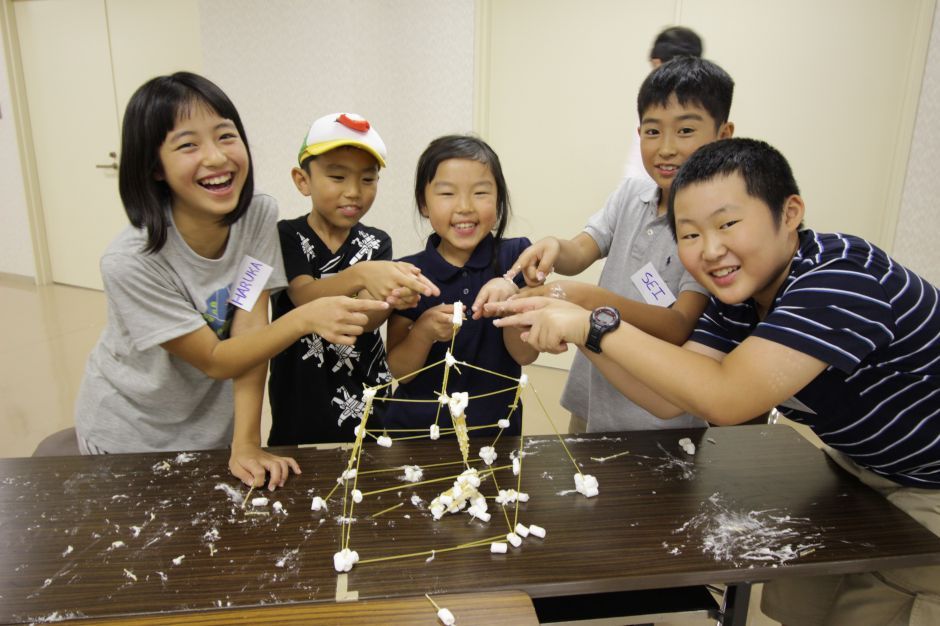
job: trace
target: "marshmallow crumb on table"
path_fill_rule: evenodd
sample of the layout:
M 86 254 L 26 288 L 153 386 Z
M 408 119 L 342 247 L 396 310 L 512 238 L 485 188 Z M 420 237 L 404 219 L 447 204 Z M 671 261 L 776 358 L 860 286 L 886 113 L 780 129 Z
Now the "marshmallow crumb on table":
M 266 506 L 268 503 L 268 498 L 264 497 L 256 497 L 251 499 L 251 505 L 257 507 Z
M 311 510 L 314 511 L 327 510 L 327 506 L 323 498 L 319 496 L 315 496 L 312 500 L 311 506 Z
M 690 455 L 694 455 L 696 449 L 695 445 L 690 438 L 683 438 L 678 441 L 680 447 L 683 449 L 686 454 Z
M 440 608 L 437 613 L 438 619 L 446 626 L 452 626 L 456 623 L 455 618 L 451 611 L 446 608 Z

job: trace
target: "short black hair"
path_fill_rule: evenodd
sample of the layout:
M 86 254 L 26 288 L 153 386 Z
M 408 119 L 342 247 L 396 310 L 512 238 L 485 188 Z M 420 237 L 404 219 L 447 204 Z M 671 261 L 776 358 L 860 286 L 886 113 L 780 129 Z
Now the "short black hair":
M 728 73 L 715 63 L 704 59 L 693 57 L 678 57 L 662 65 L 651 72 L 644 81 L 640 88 L 637 100 L 638 115 L 641 121 L 645 112 L 653 105 L 665 106 L 674 93 L 680 105 L 691 103 L 701 106 L 714 118 L 717 127 L 728 121 L 733 96 L 734 82 Z
M 665 63 L 676 57 L 683 56 L 701 57 L 703 53 L 703 44 L 699 35 L 689 28 L 680 26 L 674 26 L 665 29 L 656 36 L 650 54 L 650 59 L 658 59 Z
M 446 135 L 433 140 L 419 157 L 415 179 L 415 201 L 419 211 L 427 206 L 426 197 L 426 189 L 433 179 L 440 164 L 449 159 L 464 159 L 476 161 L 489 167 L 496 184 L 497 198 L 497 223 L 494 235 L 495 241 L 493 262 L 495 267 L 499 246 L 511 215 L 511 206 L 508 188 L 501 166 L 499 158 L 495 151 L 482 139 L 473 135 Z
M 765 142 L 746 138 L 733 138 L 719 140 L 700 147 L 681 167 L 672 184 L 668 204 L 667 218 L 674 235 L 676 231 L 675 218 L 675 200 L 678 193 L 687 186 L 737 174 L 744 178 L 747 194 L 764 202 L 769 208 L 777 226 L 781 223 L 785 203 L 788 197 L 801 194 L 789 164 L 780 152 Z
M 122 124 L 122 146 L 119 171 L 119 191 L 127 215 L 132 226 L 147 229 L 148 242 L 144 251 L 148 253 L 157 252 L 165 245 L 170 219 L 169 213 L 172 205 L 172 192 L 166 181 L 156 179 L 162 168 L 158 151 L 169 133 L 174 128 L 179 117 L 187 115 L 197 106 L 206 106 L 220 116 L 234 123 L 248 154 L 248 172 L 235 209 L 221 218 L 221 223 L 228 225 L 235 223 L 246 211 L 254 194 L 253 169 L 247 137 L 240 117 L 233 103 L 217 85 L 202 76 L 188 72 L 178 72 L 171 75 L 161 76 L 149 80 L 136 90 L 128 103 Z

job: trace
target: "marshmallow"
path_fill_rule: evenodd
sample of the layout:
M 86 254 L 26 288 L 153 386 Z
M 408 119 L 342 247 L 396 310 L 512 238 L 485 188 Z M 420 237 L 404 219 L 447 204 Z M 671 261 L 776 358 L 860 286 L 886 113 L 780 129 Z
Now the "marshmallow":
M 576 490 L 589 498 L 598 495 L 599 491 L 598 486 L 598 482 L 593 475 L 579 473 L 574 475 Z
M 452 417 L 458 417 L 463 416 L 469 401 L 469 396 L 468 392 L 456 392 L 450 396 L 449 405 L 449 409 Z
M 518 492 L 517 495 L 517 500 L 520 502 L 527 502 L 529 499 L 529 494 L 525 492 Z
M 490 549 L 491 553 L 506 553 L 508 549 L 507 543 L 503 542 L 492 542 L 490 545 Z
M 351 493 L 354 502 L 358 504 L 362 502 L 363 498 L 363 495 L 360 489 L 353 489 Z
M 521 523 L 517 523 L 514 530 L 516 534 L 524 538 L 528 536 L 530 532 L 530 529 Z
M 349 572 L 355 564 L 359 561 L 359 556 L 357 552 L 346 548 L 334 554 L 333 560 L 334 562 L 334 567 L 337 572 Z
M 446 626 L 453 626 L 455 623 L 455 618 L 451 611 L 446 608 L 440 608 L 437 613 L 438 619 Z
M 509 428 L 510 426 L 510 420 L 508 419 L 501 419 L 497 421 L 497 426 L 501 429 Z
M 321 497 L 317 496 L 312 499 L 311 510 L 314 511 L 327 510 L 327 504 Z
M 495 460 L 498 456 L 493 446 L 482 446 L 479 451 L 479 457 L 484 461 L 487 466 L 492 465 Z
M 269 500 L 265 497 L 256 497 L 251 499 L 251 505 L 257 507 L 266 506 Z
M 534 524 L 531 524 L 528 529 L 531 535 L 540 538 L 544 538 L 546 535 L 546 531 L 544 528 Z
M 514 532 L 506 535 L 508 542 L 514 546 L 512 547 L 518 547 L 521 545 L 522 541 L 521 537 Z
M 456 301 L 453 305 L 454 310 L 452 322 L 454 327 L 459 327 L 462 325 L 464 314 L 464 304 L 460 301 Z
M 346 469 L 343 473 L 339 478 L 336 479 L 339 484 L 345 480 L 350 480 L 356 477 L 357 473 L 357 469 Z
M 392 445 L 392 440 L 388 435 L 384 435 L 377 438 L 377 444 L 383 447 L 390 448 Z
M 481 509 L 475 506 L 471 506 L 467 512 L 473 517 L 479 519 L 483 522 L 489 522 L 491 518 L 491 514 L 486 511 L 485 509 Z
M 430 440 L 436 440 L 440 438 L 440 427 L 436 424 L 430 426 Z
M 423 476 L 423 470 L 419 466 L 416 465 L 412 466 L 404 466 L 403 468 L 405 473 L 404 475 L 404 479 L 409 482 L 417 482 L 421 480 Z
M 457 480 L 456 484 L 469 485 L 475 489 L 479 487 L 481 483 L 478 472 L 475 468 L 470 468 L 461 473 Z
M 456 359 L 448 349 L 445 353 L 445 362 L 447 367 L 454 367 L 457 363 Z
M 683 438 L 678 441 L 680 447 L 687 453 L 685 454 L 694 455 L 695 453 L 695 446 L 692 442 L 690 438 Z
M 438 394 L 437 398 L 440 405 L 447 405 L 449 401 L 449 397 L 445 394 Z
M 361 436 L 363 426 L 361 423 L 355 427 L 354 432 L 355 436 L 357 437 Z
M 449 495 L 445 493 L 440 496 L 438 500 L 444 507 L 450 507 L 454 503 L 454 499 Z
M 284 511 L 282 503 L 279 501 L 275 501 L 273 504 L 273 510 L 277 513 L 282 513 L 282 512 L 286 514 L 286 511 Z
M 519 385 L 521 388 L 525 388 L 527 386 L 528 382 L 528 378 L 527 374 L 522 373 L 519 379 Z
M 374 398 L 378 389 L 374 388 L 367 387 L 363 389 L 363 400 L 368 400 Z
M 521 464 L 519 458 L 514 458 L 512 461 L 512 470 L 514 475 L 518 475 L 520 473 L 521 469 Z
M 435 520 L 440 520 L 447 509 L 439 503 L 433 503 L 430 507 L 430 511 L 432 515 Z

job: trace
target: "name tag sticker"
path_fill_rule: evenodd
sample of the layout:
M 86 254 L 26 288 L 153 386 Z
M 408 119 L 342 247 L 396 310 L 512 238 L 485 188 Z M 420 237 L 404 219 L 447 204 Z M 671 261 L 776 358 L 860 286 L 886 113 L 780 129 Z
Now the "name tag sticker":
M 250 256 L 246 255 L 240 264 L 229 300 L 233 305 L 243 310 L 250 312 L 253 308 L 273 271 L 273 267 L 266 264 Z
M 650 261 L 631 277 L 631 280 L 642 295 L 646 303 L 658 306 L 668 307 L 676 301 L 676 298 Z

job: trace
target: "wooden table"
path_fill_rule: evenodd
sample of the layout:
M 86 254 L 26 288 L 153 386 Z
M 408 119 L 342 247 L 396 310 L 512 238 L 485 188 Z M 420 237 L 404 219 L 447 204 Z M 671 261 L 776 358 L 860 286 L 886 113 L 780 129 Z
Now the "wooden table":
M 530 537 L 506 554 L 491 554 L 488 546 L 448 551 L 453 547 L 506 533 L 508 521 L 491 502 L 492 521 L 484 524 L 459 513 L 434 522 L 426 504 L 452 481 L 411 486 L 400 471 L 365 473 L 414 463 L 425 467 L 425 479 L 455 474 L 455 466 L 429 467 L 459 457 L 455 441 L 396 442 L 390 449 L 368 444 L 361 460 L 358 488 L 368 495 L 354 510 L 349 544 L 362 559 L 348 575 L 336 575 L 332 556 L 340 547 L 341 487 L 330 501 L 327 514 L 310 511 L 311 496 L 327 494 L 344 468 L 348 451 L 292 449 L 305 472 L 270 496 L 282 503 L 286 514 L 250 515 L 240 505 L 246 491 L 227 471 L 227 453 L 121 455 L 0 460 L 0 622 L 252 608 L 267 605 L 385 599 L 518 590 L 533 598 L 721 583 L 746 591 L 748 583 L 783 577 L 844 573 L 940 563 L 940 540 L 869 489 L 850 478 L 790 427 L 762 425 L 683 431 L 638 432 L 565 439 L 582 471 L 598 477 L 601 495 L 590 499 L 573 492 L 574 466 L 556 437 L 525 438 L 521 487 L 531 498 L 519 508 L 519 521 L 545 527 L 546 539 Z M 518 438 L 500 439 L 496 466 L 506 465 Z M 514 487 L 515 478 L 509 468 L 495 473 L 500 488 Z M 677 440 L 688 435 L 698 447 L 693 458 L 681 451 Z M 495 494 L 493 480 L 486 480 L 480 490 Z M 412 558 L 367 561 L 413 553 Z M 401 504 L 376 518 L 371 515 Z

